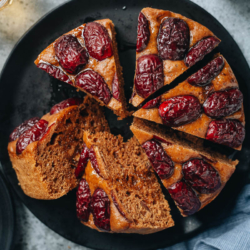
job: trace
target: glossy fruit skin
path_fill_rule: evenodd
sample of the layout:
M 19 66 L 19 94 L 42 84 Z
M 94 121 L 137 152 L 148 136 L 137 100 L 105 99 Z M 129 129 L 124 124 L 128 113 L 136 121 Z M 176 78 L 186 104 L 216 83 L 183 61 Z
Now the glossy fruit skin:
M 49 74 L 50 75 L 59 80 L 67 83 L 71 85 L 73 84 L 73 83 L 68 76 L 69 75 L 67 75 L 59 68 L 50 64 L 46 63 L 40 63 L 36 66 L 39 68 L 43 70 Z
M 89 159 L 89 150 L 86 145 L 87 144 L 83 143 L 83 148 L 81 153 L 80 156 L 78 163 L 78 164 L 75 170 L 75 174 L 76 178 L 81 178 L 84 173 L 86 167 Z
M 56 114 L 60 111 L 68 107 L 76 105 L 80 105 L 83 101 L 81 98 L 73 97 L 75 98 L 70 98 L 63 101 L 55 105 L 51 108 L 50 112 L 51 116 L 52 114 Z
M 148 157 L 156 172 L 161 179 L 167 179 L 171 177 L 174 171 L 174 164 L 170 157 L 167 154 L 160 143 L 157 141 L 153 140 L 149 140 L 142 145 Z
M 111 98 L 111 94 L 109 88 L 107 84 L 101 75 L 96 72 L 92 70 L 86 70 L 77 76 L 75 81 L 75 85 L 84 90 L 88 93 L 92 95 L 100 100 L 105 104 L 107 105 L 109 102 Z
M 85 41 L 85 45 L 87 49 L 90 56 L 98 60 L 99 61 L 101 61 L 112 56 L 113 54 L 112 46 L 112 42 L 108 32 L 106 28 L 102 25 L 96 22 L 89 22 L 91 23 L 87 23 L 85 27 L 83 32 L 83 36 Z
M 162 142 L 168 145 L 168 146 L 172 145 L 172 142 L 167 141 L 164 139 L 158 136 L 154 135 L 153 134 L 153 139 L 157 140 L 158 141 Z
M 147 19 L 143 13 L 141 11 L 138 17 L 137 35 L 137 38 L 136 51 L 139 52 L 143 51 L 146 48 L 150 38 L 149 23 Z
M 225 63 L 223 58 L 221 55 L 210 62 L 204 67 L 191 76 L 187 79 L 188 83 L 194 86 L 198 86 L 202 87 L 206 86 L 211 83 L 211 82 L 215 77 L 219 75 L 223 68 Z
M 161 116 L 163 123 L 164 124 L 171 127 L 175 127 L 190 123 L 198 119 L 202 112 L 202 108 L 200 103 L 198 99 L 194 96 L 188 95 L 184 95 L 186 96 L 178 96 L 170 98 L 164 101 L 159 107 L 159 115 Z
M 81 45 L 75 36 L 69 34 L 61 37 L 55 42 L 54 47 L 56 56 L 59 61 L 59 63 L 61 66 L 67 73 L 72 74 L 77 74 L 88 62 L 88 54 L 85 48 L 81 46 Z
M 164 60 L 183 60 L 188 50 L 190 43 L 190 33 L 189 28 L 187 24 L 184 20 L 177 18 L 166 18 L 162 23 L 160 27 L 157 39 L 157 41 L 159 56 Z
M 162 60 L 156 55 L 152 54 L 148 55 L 146 55 L 139 57 L 137 61 L 136 74 L 134 82 L 135 86 L 135 89 L 138 95 L 144 98 L 146 98 L 164 85 L 163 64 Z
M 182 170 L 184 177 L 185 181 L 194 189 L 200 193 L 203 194 L 207 194 L 212 193 L 219 189 L 221 186 L 221 182 L 220 177 L 217 171 L 209 163 L 202 159 L 191 159 L 183 164 L 182 166 Z
M 99 175 L 100 175 L 100 171 L 97 160 L 96 155 L 94 149 L 94 148 L 92 145 L 89 151 L 89 158 L 93 167 L 97 173 Z
M 227 90 L 214 92 L 209 95 L 203 105 L 204 113 L 209 116 L 213 118 L 222 118 L 231 115 L 237 111 L 242 107 L 243 101 L 243 96 L 242 92 L 238 89 L 237 88 L 233 88 Z
M 191 187 L 186 184 L 185 181 L 182 180 L 175 183 L 168 188 L 168 190 L 172 198 L 181 209 L 183 210 L 183 214 L 188 216 L 193 214 L 199 210 L 201 206 L 201 203 L 198 197 Z
M 212 141 L 216 143 L 225 145 L 230 147 L 235 148 L 239 147 L 243 142 L 245 137 L 245 129 L 243 125 L 240 121 L 231 119 L 226 119 L 224 120 L 214 120 L 210 122 L 206 135 L 206 139 Z
M 100 188 L 97 188 L 94 193 L 92 197 L 92 202 L 91 204 L 94 221 L 94 223 L 99 229 L 107 231 L 110 231 L 110 202 L 108 197 L 104 190 Z
M 12 133 L 10 134 L 9 138 L 9 142 L 14 141 L 20 137 L 20 135 L 21 135 L 27 130 L 34 126 L 40 119 L 39 117 L 35 117 L 33 118 L 32 118 L 28 120 L 27 120 L 14 129 Z
M 142 108 L 145 109 L 149 109 L 154 108 L 159 106 L 161 100 L 161 96 L 157 97 L 147 102 Z
M 77 216 L 81 221 L 86 222 L 89 220 L 90 211 L 91 195 L 90 189 L 88 184 L 86 180 L 82 178 L 79 184 L 78 189 L 76 193 L 76 199 L 77 197 L 76 206 L 76 210 Z
M 27 130 L 22 134 L 20 136 L 17 142 L 16 147 L 16 154 L 21 154 L 26 147 L 31 143 L 40 140 L 46 132 L 48 124 L 48 122 L 44 120 L 40 119 L 37 123 Z
M 117 72 L 115 72 L 115 73 L 112 84 L 112 95 L 117 101 L 121 102 L 120 97 L 119 82 L 117 74 Z
M 187 67 L 191 67 L 192 66 L 199 61 L 203 59 L 205 55 L 211 52 L 220 42 L 220 40 L 215 37 L 211 36 L 209 37 L 204 38 L 198 42 L 192 47 L 189 50 L 185 57 L 184 61 Z

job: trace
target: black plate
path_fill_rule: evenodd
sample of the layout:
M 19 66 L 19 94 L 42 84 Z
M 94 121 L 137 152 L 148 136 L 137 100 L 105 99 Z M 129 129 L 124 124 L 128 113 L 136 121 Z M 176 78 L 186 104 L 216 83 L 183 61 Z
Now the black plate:
M 222 223 L 234 206 L 236 198 L 243 186 L 248 181 L 249 169 L 249 159 L 250 142 L 248 133 L 241 152 L 233 153 L 233 149 L 224 151 L 232 157 L 241 160 L 235 173 L 218 198 L 199 213 L 187 218 L 182 218 L 171 200 L 172 213 L 176 223 L 176 227 L 154 234 L 145 236 L 141 235 L 135 235 L 99 233 L 80 224 L 75 215 L 75 189 L 66 196 L 54 201 L 39 201 L 25 196 L 19 186 L 14 172 L 11 167 L 6 149 L 8 137 L 12 130 L 24 120 L 34 116 L 41 116 L 50 110 L 51 105 L 77 93 L 75 89 L 68 85 L 51 78 L 44 72 L 36 68 L 33 62 L 42 50 L 59 36 L 85 22 L 95 19 L 110 18 L 115 23 L 118 36 L 119 48 L 121 63 L 124 68 L 127 99 L 131 94 L 135 62 L 135 48 L 137 19 L 139 11 L 145 6 L 152 6 L 152 1 L 138 0 L 126 0 L 126 10 L 122 9 L 123 5 L 114 0 L 109 1 L 97 0 L 88 2 L 79 0 L 66 3 L 53 11 L 40 20 L 19 42 L 12 52 L 3 69 L 0 84 L 0 122 L 1 126 L 0 135 L 0 157 L 5 173 L 18 195 L 29 209 L 45 224 L 59 234 L 72 241 L 87 247 L 99 249 L 144 249 L 154 249 L 168 246 L 186 239 L 218 223 Z M 222 41 L 218 49 L 226 58 L 233 69 L 245 98 L 244 104 L 247 111 L 250 109 L 249 86 L 250 72 L 247 63 L 237 45 L 220 23 L 203 9 L 191 2 L 184 0 L 173 1 L 169 0 L 160 0 L 153 4 L 155 8 L 167 9 L 181 14 L 199 22 L 212 30 Z M 106 110 L 112 131 L 116 133 L 121 133 L 127 137 L 131 136 L 128 125 L 132 118 L 118 122 L 112 112 Z M 195 71 L 195 66 L 175 82 L 179 82 Z M 247 125 L 249 121 L 248 111 L 246 115 Z
M 0 164 L 0 199 L 1 203 L 0 208 L 0 249 L 5 250 L 9 250 L 11 249 L 14 232 L 14 215 L 13 206 L 10 194 L 5 182 L 3 175 L 1 171 L 1 162 Z

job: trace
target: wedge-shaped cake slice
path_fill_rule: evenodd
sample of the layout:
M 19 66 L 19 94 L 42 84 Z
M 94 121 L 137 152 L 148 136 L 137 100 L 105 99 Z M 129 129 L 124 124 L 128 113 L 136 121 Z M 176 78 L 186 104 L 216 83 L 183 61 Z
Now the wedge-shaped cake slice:
M 86 132 L 84 134 L 84 140 L 89 151 L 85 155 L 85 160 L 89 156 L 90 159 L 87 164 L 83 178 L 80 183 L 77 193 L 77 215 L 83 224 L 99 231 L 107 232 L 148 234 L 157 232 L 173 226 L 174 223 L 170 214 L 170 209 L 168 203 L 165 199 L 160 186 L 148 159 L 146 155 L 135 137 L 124 143 L 121 136 L 115 136 L 107 132 L 93 134 Z
M 130 102 L 135 106 L 137 106 L 153 93 L 165 85 L 170 84 L 172 81 L 197 62 L 203 59 L 205 55 L 211 52 L 220 42 L 220 41 L 209 29 L 198 23 L 179 14 L 168 11 L 150 8 L 144 8 L 140 13 L 138 19 L 137 39 L 136 58 L 136 70 L 134 80 L 134 90 Z
M 160 178 L 163 184 L 168 190 L 183 216 L 187 216 L 195 213 L 204 207 L 217 197 L 235 170 L 235 166 L 238 164 L 238 160 L 232 161 L 218 153 L 212 152 L 205 148 L 196 139 L 195 143 L 180 138 L 174 131 L 166 130 L 162 125 L 158 125 L 154 123 L 136 118 L 135 117 L 133 123 L 130 128 L 144 149 L 154 169 Z
M 19 183 L 25 194 L 33 198 L 46 200 L 50 200 L 60 198 L 78 185 L 79 181 L 76 171 L 83 143 L 83 133 L 85 129 L 93 131 L 109 131 L 109 127 L 101 107 L 95 100 L 85 96 L 84 100 L 77 98 L 72 98 L 65 100 L 60 103 L 53 106 L 49 113 L 48 113 L 41 118 L 37 117 L 28 120 L 17 127 L 11 134 L 9 138 L 8 151 L 13 168 L 16 172 Z
M 126 110 L 126 104 L 123 86 L 124 82 L 122 74 L 122 69 L 120 65 L 115 35 L 116 35 L 114 25 L 110 19 L 104 19 L 84 24 L 63 35 L 45 49 L 38 57 L 35 61 L 37 67 L 45 71 L 52 76 L 73 86 L 79 89 L 114 111 L 120 118 L 124 118 L 129 114 Z
M 245 137 L 245 119 L 243 107 L 243 96 L 239 88 L 238 83 L 229 65 L 223 56 L 217 55 L 218 56 L 200 70 L 191 76 L 185 81 L 181 83 L 174 88 L 160 96 L 148 102 L 140 109 L 133 114 L 134 116 L 156 122 L 193 135 L 202 138 L 240 150 Z

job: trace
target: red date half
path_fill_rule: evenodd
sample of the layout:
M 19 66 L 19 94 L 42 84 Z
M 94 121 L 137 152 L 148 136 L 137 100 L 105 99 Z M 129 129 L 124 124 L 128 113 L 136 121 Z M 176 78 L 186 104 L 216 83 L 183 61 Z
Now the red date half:
M 136 51 L 139 52 L 145 49 L 149 41 L 150 35 L 149 27 L 149 23 L 147 19 L 143 13 L 141 11 L 138 17 L 137 37 Z
M 161 100 L 161 96 L 157 97 L 147 102 L 142 108 L 145 109 L 149 109 L 153 108 L 158 107 Z
M 9 138 L 9 142 L 14 141 L 20 137 L 20 135 L 21 135 L 27 130 L 34 126 L 40 119 L 39 117 L 36 117 L 32 118 L 28 120 L 27 120 L 20 125 L 14 129 L 14 131 L 10 134 Z
M 222 70 L 224 66 L 224 60 L 222 56 L 219 56 L 210 62 L 204 67 L 191 76 L 187 79 L 188 83 L 194 86 L 199 86 L 203 87 L 206 86 L 211 83 L 211 82 L 215 77 L 219 75 Z
M 72 74 L 77 74 L 88 62 L 88 56 L 87 52 L 84 47 L 83 48 L 77 39 L 77 38 L 70 34 L 61 37 L 56 41 L 54 47 L 56 56 L 59 61 L 59 63 L 61 66 L 67 73 Z
M 183 210 L 183 214 L 186 215 L 191 215 L 198 211 L 200 209 L 201 205 L 200 201 L 196 194 L 192 189 L 192 188 L 185 183 L 183 180 L 176 183 L 175 183 L 168 188 L 168 190 L 171 196 L 176 203 L 179 208 Z
M 112 94 L 115 99 L 120 102 L 121 102 L 120 97 L 119 82 L 117 74 L 117 72 L 115 72 L 114 78 L 112 84 Z
M 17 154 L 21 154 L 26 147 L 31 143 L 40 140 L 46 132 L 47 126 L 48 126 L 48 122 L 45 120 L 40 119 L 35 125 L 24 132 L 19 138 L 16 145 L 16 152 Z
M 209 116 L 215 118 L 222 118 L 231 115 L 237 111 L 242 107 L 243 99 L 243 95 L 241 91 L 239 89 L 233 88 L 234 89 L 230 89 L 222 91 L 217 91 L 210 94 L 207 98 L 203 105 L 204 113 Z
M 92 197 L 92 204 L 91 204 L 94 221 L 94 223 L 99 229 L 107 231 L 110 231 L 110 202 L 108 197 L 104 190 L 100 188 L 96 189 Z
M 164 85 L 163 64 L 161 59 L 156 55 L 150 54 L 152 55 L 146 55 L 142 56 L 137 60 L 137 64 L 135 80 L 134 82 L 136 91 L 138 95 L 144 98 L 146 98 Z
M 75 174 L 76 178 L 78 178 L 82 177 L 83 174 L 87 165 L 89 158 L 89 150 L 84 142 L 83 147 L 82 152 L 81 152 L 77 167 L 75 170 Z
M 211 36 L 210 37 L 204 38 L 194 45 L 188 52 L 184 60 L 185 63 L 187 67 L 191 67 L 192 66 L 199 61 L 203 59 L 205 55 L 211 52 L 220 42 L 220 40 L 215 37 Z
M 86 70 L 77 76 L 75 81 L 75 85 L 82 89 L 88 93 L 102 101 L 103 103 L 107 105 L 111 99 L 111 93 L 107 84 L 101 75 L 96 72 L 92 70 Z
M 52 114 L 56 114 L 60 111 L 68 107 L 75 105 L 79 105 L 84 101 L 80 98 L 74 97 L 75 98 L 70 98 L 59 103 L 55 105 L 51 108 L 50 112 L 51 116 Z
M 79 186 L 76 195 L 77 199 L 76 204 L 76 210 L 77 216 L 81 221 L 86 222 L 89 220 L 90 210 L 91 194 L 89 186 L 86 180 L 84 179 L 82 179 L 79 184 Z
M 200 116 L 202 112 L 202 108 L 200 103 L 198 99 L 194 96 L 188 95 L 184 96 L 178 96 L 170 98 L 164 101 L 159 107 L 159 115 L 161 116 L 163 123 L 164 124 L 171 127 L 175 127 L 179 126 L 195 121 Z
M 146 142 L 142 145 L 148 157 L 156 172 L 161 179 L 167 179 L 171 177 L 174 171 L 174 164 L 170 157 L 167 154 L 160 143 L 154 140 L 151 140 Z
M 190 35 L 189 28 L 187 24 L 184 20 L 177 18 L 167 18 L 161 24 L 157 40 L 159 56 L 164 60 L 183 60 L 188 50 L 190 42 Z
M 90 56 L 100 61 L 112 56 L 113 54 L 112 46 L 112 42 L 109 36 L 107 29 L 102 25 L 96 22 L 90 22 L 92 23 L 87 23 L 85 27 L 83 32 L 83 36 L 85 41 L 85 45 L 87 49 Z
M 200 193 L 205 194 L 213 193 L 221 187 L 221 184 L 220 177 L 217 171 L 207 162 L 202 159 L 191 159 L 183 164 L 182 167 L 183 174 L 186 182 L 193 188 Z
M 225 145 L 234 148 L 240 147 L 243 142 L 245 137 L 245 129 L 243 125 L 240 121 L 236 120 L 233 120 L 227 119 L 225 120 L 215 120 L 209 123 L 208 130 L 207 129 L 206 139 L 212 141 L 216 143 Z

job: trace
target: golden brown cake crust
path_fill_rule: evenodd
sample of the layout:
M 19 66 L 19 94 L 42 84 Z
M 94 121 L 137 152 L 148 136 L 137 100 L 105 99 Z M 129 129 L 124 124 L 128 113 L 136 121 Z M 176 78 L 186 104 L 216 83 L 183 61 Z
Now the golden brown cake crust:
M 165 19 L 169 17 L 173 17 L 182 19 L 186 22 L 189 28 L 190 32 L 190 48 L 199 41 L 204 38 L 210 36 L 215 36 L 211 31 L 204 26 L 194 21 L 179 14 L 168 11 L 157 9 L 149 8 L 145 8 L 141 10 L 141 11 L 145 16 L 149 22 L 150 37 L 149 42 L 147 46 L 144 50 L 140 52 L 136 52 L 136 59 L 144 55 L 151 54 L 158 54 L 157 43 L 157 38 L 161 23 Z M 168 60 L 164 60 L 163 63 L 164 81 L 164 85 L 170 84 L 172 81 L 188 69 L 183 60 L 174 61 Z M 144 101 L 145 99 L 136 94 L 131 100 L 131 103 L 136 107 Z
M 108 124 L 102 111 L 98 104 L 92 99 L 86 97 L 83 104 L 76 106 L 76 105 L 68 107 L 60 111 L 56 114 L 51 115 L 48 113 L 41 118 L 42 119 L 48 121 L 48 129 L 42 139 L 29 144 L 23 152 L 19 155 L 16 154 L 16 146 L 18 139 L 8 143 L 8 151 L 12 165 L 17 175 L 20 184 L 25 194 L 33 198 L 45 200 L 50 200 L 59 198 L 67 193 L 78 185 L 78 181 L 75 176 L 75 170 L 71 165 L 76 165 L 80 156 L 79 148 L 82 148 L 82 136 L 84 127 L 90 130 L 92 126 L 93 131 L 109 131 Z M 66 162 L 65 167 L 60 170 L 60 166 L 56 166 L 52 169 L 47 169 L 44 165 L 43 159 L 41 155 L 44 150 L 49 147 L 53 150 L 53 145 L 51 145 L 52 136 L 59 134 L 62 129 L 66 124 L 69 119 L 73 120 L 73 118 L 83 123 L 76 128 L 80 131 L 75 131 L 81 138 L 73 146 L 71 141 L 66 142 L 65 148 L 67 146 L 67 142 L 70 146 L 65 155 L 68 159 L 60 159 Z M 93 114 L 97 115 L 96 121 L 98 118 L 99 122 L 94 122 Z M 80 116 L 81 111 L 85 117 Z M 95 109 L 92 112 L 90 106 Z M 85 112 L 87 108 L 89 112 Z M 54 181 L 52 179 L 51 179 L 53 175 Z
M 205 157 L 209 162 L 218 172 L 220 176 L 222 186 L 215 192 L 210 194 L 198 194 L 199 199 L 201 203 L 201 209 L 204 207 L 217 197 L 235 170 L 235 166 L 238 164 L 238 160 L 232 161 L 228 159 L 224 156 L 218 153 L 213 152 L 203 147 L 200 143 L 195 140 L 195 144 L 179 138 L 175 132 L 170 130 L 167 133 L 165 128 L 159 125 L 146 121 L 136 118 L 135 117 L 133 123 L 130 128 L 138 140 L 140 144 L 142 144 L 149 140 L 153 139 L 154 136 L 157 136 L 165 140 L 170 143 L 160 142 L 169 157 L 171 158 L 175 165 L 174 174 L 168 179 L 162 180 L 163 185 L 167 188 L 183 178 L 182 169 L 182 164 L 187 161 L 193 158 L 201 158 Z M 179 207 L 179 209 L 182 214 L 182 211 Z
M 212 80 L 211 85 L 209 89 L 209 93 L 215 91 L 224 90 L 230 88 L 238 88 L 239 86 L 235 76 L 230 66 L 224 57 L 223 57 L 225 64 L 220 74 Z M 161 95 L 161 102 L 167 99 L 175 96 L 184 95 L 191 95 L 196 96 L 199 100 L 202 105 L 207 97 L 208 93 L 206 93 L 203 87 L 197 87 L 190 84 L 185 80 L 176 87 Z M 202 138 L 205 138 L 209 123 L 214 120 L 203 113 L 196 121 L 177 127 L 172 128 L 195 136 Z M 141 108 L 133 114 L 133 116 L 155 122 L 160 124 L 164 124 L 163 123 L 158 111 L 158 108 L 145 109 Z M 235 113 L 225 118 L 238 119 L 244 126 L 245 122 L 245 118 L 243 104 L 241 109 Z M 241 146 L 237 148 L 237 150 L 241 150 Z
M 100 154 L 100 157 L 97 156 L 97 160 L 100 171 L 100 175 L 97 174 L 90 161 L 89 161 L 85 170 L 85 173 L 83 177 L 89 185 L 90 190 L 92 195 L 97 188 L 103 189 L 108 196 L 110 201 L 110 221 L 111 231 L 108 233 L 130 233 L 145 234 L 149 234 L 164 230 L 165 229 L 174 226 L 174 222 L 169 212 L 168 213 L 168 223 L 163 227 L 142 227 L 137 225 L 133 220 L 130 215 L 120 201 L 117 195 L 117 191 L 111 183 L 105 172 L 105 164 L 103 158 L 102 160 L 102 155 L 97 146 L 95 150 L 96 155 Z M 87 147 L 91 148 L 90 147 L 95 145 L 92 140 L 89 132 L 85 130 L 84 135 L 84 141 Z M 95 226 L 92 213 L 90 215 L 88 222 L 81 222 L 85 225 L 93 229 L 103 232 Z M 119 206 L 119 211 L 115 205 L 113 199 L 114 197 Z M 125 217 L 120 212 L 121 210 Z M 170 210 L 168 206 L 167 204 L 168 209 Z
M 129 115 L 129 113 L 126 109 L 126 103 L 123 86 L 124 82 L 122 74 L 122 68 L 120 65 L 117 47 L 116 38 L 116 34 L 113 22 L 109 19 L 107 19 L 94 21 L 104 26 L 107 30 L 110 37 L 112 41 L 112 45 L 113 55 L 110 57 L 102 61 L 98 61 L 90 56 L 88 62 L 83 70 L 87 69 L 91 69 L 97 72 L 103 77 L 109 88 L 112 94 L 112 84 L 116 71 L 118 77 L 120 96 L 121 102 L 112 97 L 110 101 L 106 106 L 114 111 L 114 113 L 122 119 Z M 70 74 L 64 71 L 62 67 L 60 66 L 55 54 L 54 45 L 55 43 L 60 37 L 52 43 L 43 51 L 41 53 L 35 61 L 36 66 L 40 63 L 48 63 L 57 67 L 63 71 L 70 79 L 73 83 L 73 86 L 79 89 L 98 101 L 101 105 L 105 105 L 99 99 L 94 97 L 80 88 L 74 85 L 76 75 Z M 75 36 L 81 44 L 84 47 L 84 40 L 82 36 L 82 33 L 86 24 L 84 24 L 64 34 L 71 34 Z

